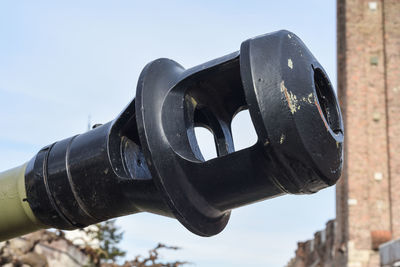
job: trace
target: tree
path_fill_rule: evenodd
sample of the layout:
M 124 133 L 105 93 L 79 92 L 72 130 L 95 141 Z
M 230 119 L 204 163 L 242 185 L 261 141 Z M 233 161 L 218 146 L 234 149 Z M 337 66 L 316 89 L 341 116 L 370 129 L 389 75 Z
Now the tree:
M 169 246 L 159 243 L 156 247 L 148 252 L 150 254 L 146 257 L 140 256 L 140 255 L 135 257 L 135 259 L 130 261 L 126 261 L 122 267 L 177 267 L 182 266 L 188 264 L 188 262 L 183 262 L 179 261 L 163 263 L 159 261 L 159 250 L 162 249 L 176 250 L 180 249 L 179 247 Z
M 47 257 L 52 257 L 52 266 L 54 266 L 54 258 L 61 259 L 54 256 L 54 253 L 64 254 L 68 254 L 68 258 L 81 266 L 85 261 L 87 267 L 179 267 L 188 264 L 187 262 L 178 261 L 168 262 L 163 262 L 160 258 L 160 249 L 175 250 L 181 249 L 180 248 L 159 243 L 154 249 L 150 249 L 147 256 L 139 255 L 132 260 L 128 259 L 121 265 L 117 264 L 118 258 L 125 256 L 125 251 L 121 250 L 118 246 L 123 237 L 123 232 L 115 224 L 115 220 L 104 222 L 81 229 L 82 234 L 78 234 L 75 238 L 67 238 L 64 231 L 59 230 L 53 231 L 43 230 L 21 237 L 4 242 L 0 242 L 0 266 L 4 265 L 16 267 L 22 266 L 39 267 L 45 267 L 50 265 Z M 74 247 L 78 253 L 88 256 L 90 258 L 82 259 L 73 257 L 70 253 L 71 247 Z M 43 247 L 51 248 L 53 255 L 47 254 L 43 252 Z M 52 242 L 64 242 L 64 246 L 61 250 L 59 245 L 53 246 Z M 57 266 L 63 265 L 60 261 Z M 35 248 L 39 245 L 39 249 Z
M 106 261 L 110 261 L 115 262 L 117 258 L 125 256 L 126 252 L 122 250 L 118 247 L 118 243 L 122 240 L 123 236 L 123 232 L 118 229 L 120 228 L 115 225 L 115 220 L 110 220 L 105 222 L 96 225 L 99 229 L 95 238 L 99 240 L 100 248 L 104 253 L 102 254 L 101 259 L 104 259 Z
M 84 241 L 83 249 L 90 257 L 92 262 L 95 266 L 99 266 L 105 263 L 115 263 L 119 257 L 125 256 L 126 252 L 120 249 L 118 246 L 123 237 L 123 233 L 115 224 L 115 220 L 111 220 L 103 222 L 85 228 L 80 230 L 84 232 L 85 237 L 80 239 Z
M 178 247 L 165 245 L 160 243 L 153 249 L 149 250 L 148 256 L 137 255 L 133 260 L 126 260 L 123 265 L 116 264 L 116 260 L 120 257 L 125 256 L 125 251 L 123 251 L 117 246 L 123 237 L 123 233 L 115 224 L 115 220 L 111 220 L 94 225 L 97 227 L 90 227 L 83 229 L 88 237 L 93 241 L 96 241 L 97 246 L 89 243 L 86 244 L 86 253 L 91 256 L 92 265 L 104 267 L 179 267 L 188 264 L 188 262 L 175 261 L 173 262 L 161 262 L 159 256 L 160 256 L 159 249 L 176 250 L 181 249 Z

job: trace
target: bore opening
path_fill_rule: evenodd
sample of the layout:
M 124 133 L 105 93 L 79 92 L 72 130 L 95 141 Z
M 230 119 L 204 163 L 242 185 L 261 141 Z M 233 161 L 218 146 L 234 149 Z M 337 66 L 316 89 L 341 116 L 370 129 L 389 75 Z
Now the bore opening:
M 320 68 L 313 68 L 314 72 L 314 84 L 318 102 L 325 120 L 334 133 L 337 134 L 342 133 L 342 131 L 340 123 L 340 119 L 339 110 L 336 97 L 330 82 L 324 73 Z

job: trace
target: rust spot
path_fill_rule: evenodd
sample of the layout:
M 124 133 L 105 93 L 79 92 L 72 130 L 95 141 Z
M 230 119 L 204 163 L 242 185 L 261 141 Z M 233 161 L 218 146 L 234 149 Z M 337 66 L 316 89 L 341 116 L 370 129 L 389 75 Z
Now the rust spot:
M 329 130 L 329 125 L 328 125 L 324 115 L 320 106 L 316 98 L 315 100 L 315 104 L 317 107 L 320 115 L 324 123 L 327 130 Z
M 284 81 L 282 81 L 280 85 L 281 91 L 282 92 L 284 93 L 286 99 L 290 110 L 293 115 L 297 110 L 300 110 L 300 105 L 298 105 L 298 101 L 297 96 L 293 94 L 294 93 L 288 91 L 284 84 Z
M 284 92 L 284 94 L 289 105 L 290 108 L 290 99 L 288 94 L 287 89 L 284 84 L 284 81 L 282 81 L 281 84 L 281 92 Z

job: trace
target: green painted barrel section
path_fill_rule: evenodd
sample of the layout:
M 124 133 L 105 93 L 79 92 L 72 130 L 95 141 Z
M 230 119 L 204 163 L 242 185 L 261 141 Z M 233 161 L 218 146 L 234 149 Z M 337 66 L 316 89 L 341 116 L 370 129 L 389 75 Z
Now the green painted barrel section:
M 25 178 L 25 171 L 27 164 L 23 165 L 0 173 L 0 241 L 2 241 L 28 233 L 29 233 L 42 228 L 46 228 L 46 226 L 42 225 L 35 217 L 26 199 Z

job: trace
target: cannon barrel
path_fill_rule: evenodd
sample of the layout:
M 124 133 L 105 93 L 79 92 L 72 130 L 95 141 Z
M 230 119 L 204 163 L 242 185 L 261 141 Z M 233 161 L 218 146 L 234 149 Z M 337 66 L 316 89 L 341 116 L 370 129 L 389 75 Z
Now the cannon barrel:
M 27 163 L 20 167 L 0 174 L 0 241 L 40 228 L 77 229 L 112 218 L 144 211 L 176 218 L 188 229 L 197 235 L 212 236 L 223 230 L 227 223 L 232 209 L 258 201 L 286 194 L 311 194 L 334 184 L 341 175 L 343 156 L 343 124 L 337 98 L 325 71 L 304 44 L 295 34 L 284 30 L 245 40 L 238 51 L 186 70 L 175 61 L 163 58 L 150 62 L 142 71 L 137 86 L 136 96 L 114 120 L 84 133 L 54 143 L 43 148 Z M 236 152 L 232 138 L 231 123 L 235 115 L 243 109 L 248 109 L 258 138 L 253 146 Z M 207 127 L 213 134 L 218 157 L 204 161 L 194 131 L 195 126 Z

